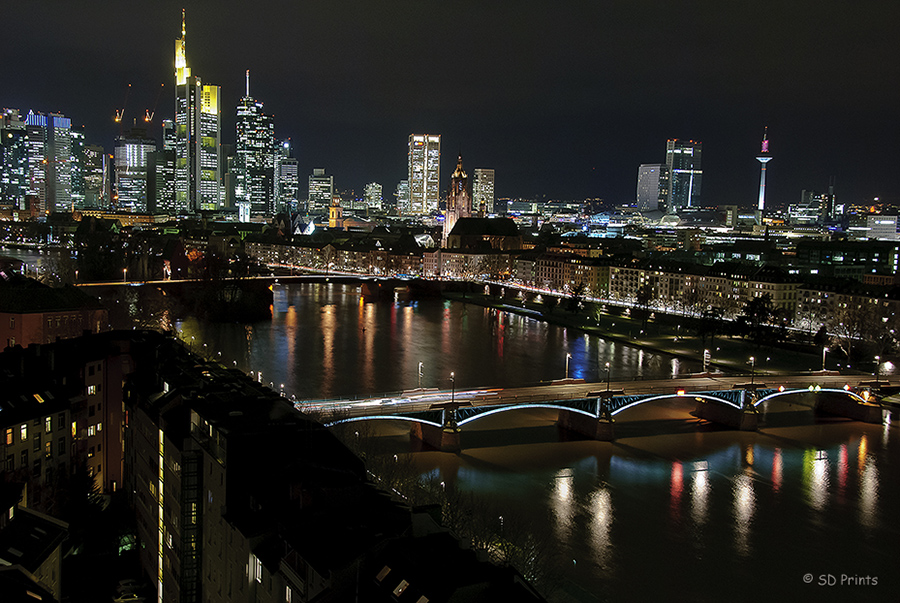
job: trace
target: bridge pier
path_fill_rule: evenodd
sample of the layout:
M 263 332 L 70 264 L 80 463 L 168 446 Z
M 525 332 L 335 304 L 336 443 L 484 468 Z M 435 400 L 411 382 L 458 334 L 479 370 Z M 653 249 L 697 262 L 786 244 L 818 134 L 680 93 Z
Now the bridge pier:
M 442 426 L 412 421 L 410 429 L 410 436 L 423 442 L 429 446 L 444 452 L 460 453 L 461 449 L 461 430 L 458 425 L 456 408 L 445 408 L 442 412 Z
M 558 425 L 568 430 L 598 441 L 615 441 L 614 421 L 605 402 L 601 398 L 597 398 L 596 416 L 591 417 L 581 413 L 561 409 L 558 414 Z
M 693 414 L 699 418 L 730 427 L 742 431 L 757 431 L 759 424 L 759 416 L 758 409 L 754 406 L 752 398 L 743 402 L 742 409 L 727 405 L 709 402 L 698 398 L 696 408 Z
M 814 407 L 817 412 L 820 411 L 830 414 L 846 417 L 855 420 L 868 423 L 879 424 L 883 422 L 883 414 L 881 405 L 876 403 L 864 403 L 848 396 L 837 397 L 818 395 Z

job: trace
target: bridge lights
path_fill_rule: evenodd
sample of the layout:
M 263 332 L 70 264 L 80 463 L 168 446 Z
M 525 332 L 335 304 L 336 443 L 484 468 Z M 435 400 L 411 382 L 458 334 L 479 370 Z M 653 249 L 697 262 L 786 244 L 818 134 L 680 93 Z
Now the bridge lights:
M 607 374 L 607 392 L 611 391 L 610 390 L 610 363 L 606 361 L 605 366 Z
M 451 405 L 453 405 L 455 401 L 455 372 L 451 372 L 450 374 L 451 386 Z

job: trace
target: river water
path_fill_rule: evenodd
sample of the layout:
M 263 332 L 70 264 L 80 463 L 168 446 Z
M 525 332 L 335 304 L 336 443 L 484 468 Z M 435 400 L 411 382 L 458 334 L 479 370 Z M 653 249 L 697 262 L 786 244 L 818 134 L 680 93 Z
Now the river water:
M 526 530 L 553 541 L 545 551 L 557 576 L 545 593 L 552 601 L 606 601 L 666 599 L 680 601 L 745 601 L 811 598 L 830 600 L 898 600 L 896 568 L 900 551 L 900 531 L 894 518 L 900 499 L 900 439 L 895 422 L 875 425 L 818 417 L 798 406 L 771 408 L 769 425 L 752 434 L 699 426 L 687 408 L 670 401 L 620 414 L 615 443 L 574 440 L 559 431 L 549 410 L 501 414 L 471 424 L 463 433 L 461 455 L 415 450 L 409 443 L 407 426 L 398 421 L 379 422 L 373 429 L 381 454 L 407 458 L 424 478 L 482 498 L 498 530 Z M 366 302 L 355 287 L 330 283 L 276 287 L 272 321 L 247 325 L 212 325 L 190 320 L 178 324 L 182 337 L 198 351 L 262 375 L 263 381 L 300 398 L 369 396 L 418 386 L 418 362 L 423 362 L 422 386 L 447 388 L 452 370 L 458 387 L 528 385 L 565 376 L 566 354 L 571 354 L 569 375 L 596 381 L 605 379 L 605 362 L 610 362 L 614 380 L 669 375 L 697 370 L 697 366 L 503 312 L 442 300 Z
M 406 460 L 423 478 L 487 500 L 484 510 L 501 534 L 528 532 L 551 543 L 542 549 L 556 575 L 543 592 L 552 601 L 753 601 L 766 600 L 895 601 L 900 599 L 896 567 L 900 558 L 900 528 L 895 517 L 900 506 L 900 439 L 895 415 L 879 426 L 816 416 L 801 406 L 769 407 L 769 423 L 757 432 L 738 432 L 699 425 L 677 401 L 664 401 L 618 415 L 616 442 L 584 441 L 559 432 L 552 412 L 536 410 L 494 415 L 464 428 L 461 455 L 418 450 L 410 445 L 407 426 L 397 421 L 382 421 L 371 429 L 381 454 Z M 207 324 L 191 319 L 176 323 L 181 337 L 197 352 L 244 370 L 300 399 L 367 396 L 417 387 L 420 361 L 423 387 L 449 388 L 452 371 L 458 388 L 529 385 L 565 376 L 567 353 L 570 376 L 596 381 L 605 379 L 605 363 L 610 362 L 613 380 L 659 377 L 698 370 L 698 366 L 507 313 L 440 300 L 366 302 L 353 286 L 321 284 L 276 287 L 271 321 L 249 324 Z

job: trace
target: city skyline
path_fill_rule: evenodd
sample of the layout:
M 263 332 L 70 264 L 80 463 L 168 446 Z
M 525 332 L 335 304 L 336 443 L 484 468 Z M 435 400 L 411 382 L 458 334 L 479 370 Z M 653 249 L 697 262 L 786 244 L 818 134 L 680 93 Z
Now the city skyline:
M 804 189 L 824 192 L 834 175 L 836 195 L 849 204 L 876 197 L 897 201 L 888 177 L 898 158 L 896 120 L 886 119 L 898 104 L 897 65 L 878 61 L 889 54 L 889 23 L 896 22 L 898 7 L 883 2 L 849 13 L 835 2 L 790 6 L 726 7 L 701 2 L 689 17 L 670 7 L 578 6 L 549 13 L 527 2 L 513 15 L 500 6 L 399 4 L 391 7 L 302 7 L 266 2 L 251 13 L 205 3 L 186 6 L 192 70 L 221 87 L 223 142 L 232 142 L 236 106 L 243 93 L 245 70 L 253 70 L 255 94 L 276 119 L 278 139 L 291 138 L 301 174 L 325 166 L 339 189 L 355 189 L 360 195 L 364 184 L 375 180 L 391 191 L 406 175 L 407 138 L 413 131 L 440 134 L 446 154 L 464 153 L 468 165 L 491 167 L 501 173 L 496 197 L 603 198 L 612 203 L 634 202 L 635 172 L 640 165 L 663 162 L 667 138 L 701 140 L 708 152 L 703 168 L 703 204 L 755 206 L 758 194 L 759 164 L 755 158 L 761 129 L 766 125 L 778 161 L 767 177 L 767 206 L 794 204 Z M 45 35 L 35 38 L 19 27 L 8 33 L 10 54 L 2 77 L 4 107 L 61 113 L 86 126 L 86 142 L 112 150 L 118 127 L 113 120 L 131 82 L 124 123 L 155 109 L 156 119 L 149 132 L 159 140 L 161 120 L 174 118 L 171 45 L 181 32 L 181 6 L 165 1 L 149 12 L 140 7 L 95 3 L 85 9 L 39 2 L 29 7 L 29 17 L 40 21 Z M 467 24 L 449 35 L 446 26 L 462 9 Z M 440 182 L 444 193 L 453 161 L 444 161 Z M 60 61 L 59 56 L 77 56 L 77 62 Z

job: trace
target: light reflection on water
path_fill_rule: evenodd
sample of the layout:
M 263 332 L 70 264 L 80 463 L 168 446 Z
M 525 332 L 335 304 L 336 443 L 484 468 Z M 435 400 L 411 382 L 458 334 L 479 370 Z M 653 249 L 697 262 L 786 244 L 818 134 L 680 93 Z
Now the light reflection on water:
M 888 514 L 900 507 L 900 465 L 889 456 L 898 446 L 896 422 L 877 426 L 847 422 L 764 429 L 757 433 L 718 431 L 624 438 L 612 443 L 575 441 L 539 442 L 539 447 L 498 441 L 460 455 L 411 453 L 405 436 L 394 433 L 386 446 L 389 454 L 410 454 L 423 475 L 489 499 L 505 519 L 519 515 L 536 526 L 552 530 L 568 563 L 560 578 L 566 585 L 551 599 L 563 601 L 673 600 L 720 601 L 725 591 L 734 602 L 772 598 L 774 585 L 779 587 L 777 600 L 809 598 L 801 578 L 807 572 L 881 575 L 885 584 L 900 550 L 900 531 Z M 606 378 L 605 362 L 611 362 L 612 379 L 672 374 L 673 359 L 561 329 L 519 316 L 439 300 L 387 303 L 368 303 L 349 287 L 303 286 L 278 289 L 272 323 L 210 327 L 190 320 L 180 325 L 183 334 L 231 356 L 242 369 L 264 371 L 264 381 L 286 382 L 286 390 L 311 396 L 365 394 L 416 387 L 418 362 L 424 363 L 423 387 L 447 387 L 450 370 L 456 372 L 458 385 L 514 385 L 562 377 L 566 352 L 572 355 L 569 374 L 599 381 Z M 529 427 L 528 418 L 503 417 L 503 427 Z M 872 600 L 886 600 L 882 590 L 865 593 Z

